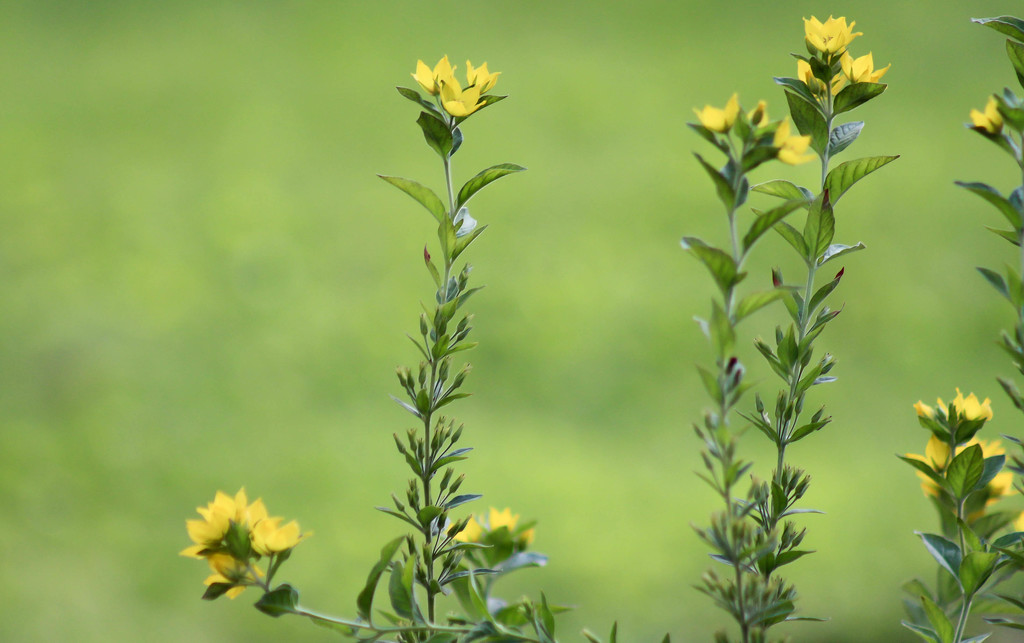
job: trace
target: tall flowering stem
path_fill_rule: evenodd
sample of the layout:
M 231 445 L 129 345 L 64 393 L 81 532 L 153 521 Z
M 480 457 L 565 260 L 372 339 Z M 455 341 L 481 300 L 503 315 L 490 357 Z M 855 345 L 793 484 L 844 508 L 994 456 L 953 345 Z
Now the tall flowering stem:
M 772 579 L 777 569 L 810 553 L 799 548 L 806 532 L 787 519 L 795 514 L 820 512 L 796 507 L 809 488 L 810 476 L 803 470 L 787 463 L 787 447 L 824 428 L 831 420 L 822 406 L 808 417 L 804 414 L 806 397 L 811 388 L 836 380 L 830 373 L 836 362 L 829 352 L 815 359 L 815 341 L 840 311 L 828 305 L 829 297 L 840 283 L 846 268 L 839 269 L 824 285 L 817 285 L 818 273 L 825 265 L 865 248 L 862 243 L 847 245 L 834 242 L 836 224 L 835 207 L 844 194 L 861 179 L 899 157 L 895 156 L 865 157 L 831 166 L 834 158 L 854 143 L 865 127 L 862 120 L 837 124 L 837 118 L 883 93 L 887 86 L 878 82 L 889 68 L 875 70 L 871 53 L 855 59 L 849 52 L 850 43 L 862 33 L 852 31 L 855 23 L 830 17 L 825 23 L 814 18 L 804 19 L 807 55 L 793 54 L 797 61 L 797 77 L 774 78 L 785 91 L 791 116 L 800 133 L 810 138 L 810 147 L 820 160 L 820 183 L 814 191 L 785 180 L 773 180 L 753 186 L 753 191 L 797 202 L 806 213 L 802 230 L 785 220 L 774 223 L 774 230 L 788 243 L 804 263 L 805 273 L 796 283 L 787 284 L 778 268 L 773 271 L 773 282 L 788 293 L 783 300 L 792 322 L 785 328 L 775 328 L 774 346 L 760 339 L 754 343 L 782 384 L 772 408 L 756 395 L 754 412 L 743 415 L 776 445 L 777 461 L 770 480 L 759 493 L 754 517 L 763 533 L 779 533 L 774 551 L 760 559 L 758 571 L 766 579 Z
M 425 92 L 399 86 L 398 93 L 420 106 L 418 124 L 429 147 L 440 156 L 445 183 L 444 198 L 416 181 L 394 176 L 380 176 L 422 205 L 437 225 L 437 248 L 424 247 L 422 258 L 436 291 L 419 318 L 418 336 L 410 336 L 422 359 L 417 368 L 399 367 L 396 372 L 405 398 L 392 398 L 417 419 L 418 426 L 394 437 L 397 449 L 412 472 L 403 499 L 392 493 L 393 506 L 377 508 L 407 524 L 413 532 L 390 541 L 383 548 L 356 600 L 357 618 L 334 617 L 301 607 L 297 590 L 287 583 L 272 589 L 270 580 L 302 537 L 295 522 L 280 526 L 281 518 L 268 518 L 261 500 L 248 506 L 243 490 L 234 500 L 223 494 L 200 512 L 204 519 L 187 523 L 194 545 L 181 553 L 207 559 L 215 574 L 208 579 L 207 599 L 226 594 L 233 597 L 250 585 L 265 592 L 255 607 L 272 616 L 297 615 L 361 641 L 433 642 L 444 643 L 479 638 L 536 643 L 555 643 L 553 611 L 544 598 L 538 604 L 525 598 L 510 605 L 491 595 L 494 579 L 517 569 L 545 565 L 546 556 L 525 550 L 533 539 L 532 523 L 520 524 L 510 511 L 493 512 L 487 530 L 474 517 L 450 518 L 451 512 L 481 495 L 459 492 L 465 476 L 456 474 L 452 465 L 467 458 L 471 448 L 458 446 L 464 428 L 439 411 L 469 394 L 461 391 L 471 366 L 453 367 L 455 355 L 477 345 L 469 340 L 472 316 L 461 312 L 465 303 L 479 288 L 469 288 L 470 265 L 457 266 L 465 250 L 486 230 L 469 214 L 468 203 L 482 189 L 500 178 L 526 169 L 507 162 L 480 171 L 456 190 L 451 159 L 463 143 L 462 123 L 505 97 L 488 94 L 500 75 L 467 62 L 464 83 L 457 79 L 446 56 L 432 69 L 420 60 L 413 77 Z M 464 611 L 462 615 L 446 609 L 447 617 L 439 617 L 438 598 L 454 592 Z M 379 585 L 386 574 L 389 610 L 375 616 L 374 603 Z M 486 557 L 476 553 L 481 546 L 494 548 Z M 255 564 L 266 556 L 267 572 Z
M 740 641 L 761 641 L 767 629 L 793 612 L 793 589 L 776 579 L 769 580 L 754 572 L 763 558 L 776 549 L 776 533 L 759 529 L 751 517 L 764 499 L 762 485 L 753 484 L 741 495 L 737 490 L 752 465 L 737 456 L 737 433 L 730 427 L 730 415 L 749 386 L 744 380 L 745 369 L 736 351 L 736 325 L 760 309 L 789 295 L 784 287 L 744 294 L 737 289 L 747 276 L 742 267 L 754 245 L 766 232 L 804 204 L 796 198 L 756 217 L 742 235 L 739 212 L 750 191 L 747 173 L 773 158 L 790 163 L 801 162 L 810 140 L 808 136 L 790 136 L 787 121 L 770 122 L 763 101 L 749 113 L 742 110 L 735 94 L 722 109 L 708 106 L 696 111 L 699 122 L 688 125 L 726 157 L 721 170 L 698 154 L 696 159 L 712 181 L 725 212 L 729 239 L 726 247 L 718 248 L 697 237 L 683 237 L 681 246 L 707 268 L 718 290 L 707 319 L 696 319 L 712 346 L 715 362 L 713 368 L 698 367 L 699 375 L 714 406 L 694 428 L 704 447 L 702 457 L 706 472 L 700 476 L 722 500 L 724 508 L 712 515 L 709 527 L 696 528 L 699 536 L 712 550 L 712 557 L 730 568 L 724 577 L 709 569 L 698 589 L 711 597 L 737 623 Z M 727 641 L 729 636 L 722 631 L 716 640 Z

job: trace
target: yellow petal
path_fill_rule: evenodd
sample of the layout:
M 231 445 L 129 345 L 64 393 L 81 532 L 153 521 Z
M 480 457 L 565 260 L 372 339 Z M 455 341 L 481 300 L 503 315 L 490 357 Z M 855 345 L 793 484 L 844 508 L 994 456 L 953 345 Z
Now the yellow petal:
M 435 82 L 433 72 L 422 60 L 418 60 L 416 72 L 412 74 L 413 77 L 421 87 L 431 95 L 436 95 L 438 91 L 437 83 Z
M 454 537 L 455 540 L 461 542 L 478 542 L 483 533 L 483 529 L 480 524 L 476 521 L 475 517 L 471 517 L 465 528 Z

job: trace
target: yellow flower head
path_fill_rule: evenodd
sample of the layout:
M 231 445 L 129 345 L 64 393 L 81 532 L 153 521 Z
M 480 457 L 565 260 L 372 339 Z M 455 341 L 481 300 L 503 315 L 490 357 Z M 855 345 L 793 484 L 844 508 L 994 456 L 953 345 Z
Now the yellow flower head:
M 831 56 L 845 50 L 854 38 L 862 34 L 861 32 L 853 33 L 854 21 L 847 26 L 845 16 L 837 19 L 830 16 L 828 20 L 822 23 L 812 15 L 811 19 L 804 19 L 805 37 L 808 47 Z
M 468 522 L 463 530 L 454 536 L 454 540 L 461 542 L 479 542 L 484 532 L 484 528 L 480 524 L 475 518 L 471 516 Z
M 198 558 L 205 557 L 200 552 L 220 547 L 231 525 L 236 524 L 248 529 L 268 516 L 261 498 L 249 505 L 244 487 L 233 497 L 218 490 L 214 500 L 205 507 L 198 507 L 197 512 L 204 518 L 200 520 L 186 520 L 186 528 L 194 544 L 182 551 L 180 555 Z
M 740 109 L 738 101 L 738 95 L 734 93 L 728 101 L 724 109 L 715 108 L 707 104 L 702 110 L 693 109 L 702 125 L 709 130 L 721 133 L 725 133 L 729 131 L 733 125 L 739 113 Z
M 482 64 L 479 68 L 474 68 L 470 61 L 466 60 L 467 70 L 467 80 L 469 85 L 478 86 L 481 94 L 487 92 L 496 84 L 497 78 L 501 72 L 489 73 L 486 62 Z
M 876 83 L 881 79 L 891 66 L 891 63 L 884 68 L 878 70 L 874 70 L 872 53 L 868 54 L 855 59 L 847 53 L 844 53 L 840 60 L 843 71 L 851 83 L 859 83 L 863 82 Z
M 507 508 L 500 511 L 492 507 L 489 511 L 488 518 L 485 522 L 481 516 L 479 522 L 476 517 L 471 516 L 466 526 L 454 539 L 460 542 L 483 542 L 485 534 L 505 527 L 510 534 L 515 528 L 520 518 L 519 514 L 512 514 L 511 509 Z M 517 542 L 524 546 L 534 542 L 534 529 L 530 528 L 517 536 Z
M 991 408 L 990 400 L 988 397 L 981 403 L 972 391 L 966 399 L 957 387 L 957 395 L 952 402 L 958 416 L 967 420 L 976 420 L 980 419 L 991 420 L 993 416 Z M 940 397 L 937 401 L 941 412 L 945 415 L 947 406 Z
M 245 562 L 239 561 L 226 554 L 213 554 L 208 559 L 209 566 L 214 573 L 205 579 L 204 584 L 209 586 L 215 583 L 224 583 L 234 585 L 225 593 L 229 598 L 233 599 L 241 593 L 249 585 L 256 584 L 256 579 Z M 257 567 L 251 567 L 261 577 L 265 574 Z
M 1003 126 L 1003 119 L 998 110 L 998 104 L 994 97 L 990 97 L 985 107 L 984 112 L 974 109 L 970 110 L 970 117 L 974 127 L 983 129 L 990 134 L 999 134 Z
M 466 117 L 482 107 L 480 87 L 473 85 L 463 90 L 454 76 L 448 80 L 442 81 L 440 87 L 441 98 L 444 109 L 451 115 L 457 117 Z
M 253 548 L 261 555 L 270 555 L 292 549 L 302 540 L 312 533 L 302 533 L 297 522 L 292 521 L 283 526 L 280 525 L 282 518 L 278 517 L 271 517 L 258 522 L 252 529 L 251 536 Z
M 440 82 L 454 78 L 454 72 L 455 68 L 449 62 L 447 56 L 444 56 L 432 70 L 421 60 L 417 61 L 417 71 L 411 75 L 418 82 L 423 89 L 432 95 L 437 95 L 440 90 Z
M 763 100 L 759 100 L 756 107 L 748 113 L 748 119 L 754 127 L 762 127 L 768 124 L 769 118 L 766 109 L 766 102 Z
M 811 136 L 790 136 L 790 124 L 784 120 L 780 124 L 774 135 L 773 146 L 779 150 L 777 158 L 786 164 L 797 165 L 812 160 L 815 155 L 806 153 L 811 141 Z

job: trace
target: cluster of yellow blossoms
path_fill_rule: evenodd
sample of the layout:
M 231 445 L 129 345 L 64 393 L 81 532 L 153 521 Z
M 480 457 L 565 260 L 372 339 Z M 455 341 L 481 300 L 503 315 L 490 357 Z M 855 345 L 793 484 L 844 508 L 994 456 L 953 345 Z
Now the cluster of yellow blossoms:
M 472 516 L 463 530 L 455 536 L 455 540 L 462 542 L 468 542 L 482 543 L 486 542 L 488 534 L 496 532 L 502 528 L 506 528 L 508 535 L 515 534 L 515 528 L 520 518 L 519 514 L 512 514 L 510 507 L 500 511 L 492 507 L 486 520 L 481 516 Z M 534 529 L 530 528 L 520 533 L 514 537 L 518 545 L 525 547 L 533 542 L 535 535 Z
M 846 50 L 854 38 L 863 34 L 859 32 L 853 32 L 855 21 L 847 25 L 845 17 L 835 18 L 831 17 L 823 23 L 813 16 L 809 19 L 804 19 L 805 29 L 805 39 L 809 51 L 821 53 L 829 65 L 837 54 L 843 74 L 832 77 L 831 84 L 831 95 L 837 94 L 849 83 L 878 83 L 891 66 L 891 64 L 881 69 L 875 69 L 872 53 L 854 59 Z M 815 95 L 824 93 L 825 83 L 814 76 L 811 65 L 806 60 L 797 60 L 797 77 L 806 84 Z
M 261 498 L 249 504 L 244 487 L 233 497 L 218 490 L 214 500 L 205 507 L 198 507 L 197 511 L 203 519 L 186 520 L 187 531 L 194 544 L 181 551 L 181 555 L 199 559 L 206 559 L 213 573 L 204 581 L 208 587 L 217 584 L 231 587 L 226 592 L 229 598 L 234 598 L 250 585 L 261 585 L 264 573 L 254 562 L 261 557 L 286 556 L 307 534 L 302 534 L 296 521 L 282 525 L 283 518 L 269 516 Z
M 919 417 L 935 420 L 944 420 L 948 418 L 948 409 L 951 405 L 959 421 L 989 421 L 993 417 L 990 399 L 980 401 L 973 392 L 966 397 L 957 388 L 957 395 L 948 406 L 940 397 L 935 408 L 920 401 L 913 406 Z M 973 438 L 968 442 L 957 447 L 954 453 L 950 452 L 949 444 L 933 434 L 927 443 L 924 455 L 914 454 L 905 454 L 910 458 L 923 462 L 939 475 L 945 474 L 953 458 L 967 448 L 976 445 L 981 447 L 984 458 L 1006 454 L 999 440 L 987 441 Z M 994 503 L 1003 497 L 1013 493 L 1013 472 L 1003 471 L 994 476 L 984 490 L 986 506 Z M 922 479 L 922 491 L 928 496 L 939 497 L 941 490 L 925 473 L 918 471 L 917 475 Z M 1024 513 L 1017 521 L 1018 528 L 1024 527 Z M 968 517 L 972 520 L 977 519 L 982 512 Z
M 444 110 L 453 117 L 464 117 L 468 116 L 486 104 L 482 96 L 495 85 L 500 72 L 490 73 L 486 62 L 476 69 L 467 59 L 466 66 L 466 77 L 467 85 L 464 89 L 454 75 L 455 67 L 450 64 L 446 55 L 432 69 L 421 60 L 417 60 L 417 70 L 412 75 L 419 85 L 432 96 L 439 96 Z
M 778 151 L 778 159 L 788 164 L 795 165 L 811 160 L 814 156 L 806 153 L 811 141 L 811 136 L 793 136 L 788 121 L 782 120 L 775 131 L 772 144 Z M 738 95 L 734 93 L 723 108 L 717 108 L 707 105 L 701 110 L 693 109 L 702 126 L 711 131 L 723 134 L 731 130 L 741 111 L 738 99 Z M 749 122 L 756 128 L 764 127 L 769 124 L 765 103 L 763 99 L 747 116 Z

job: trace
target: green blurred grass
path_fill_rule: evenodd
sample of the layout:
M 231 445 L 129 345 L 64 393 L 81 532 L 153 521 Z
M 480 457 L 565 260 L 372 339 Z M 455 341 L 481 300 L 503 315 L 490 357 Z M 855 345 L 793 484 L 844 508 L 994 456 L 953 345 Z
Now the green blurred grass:
M 719 208 L 690 151 L 712 152 L 684 126 L 694 105 L 720 104 L 735 90 L 748 106 L 763 96 L 777 118 L 785 102 L 770 76 L 791 74 L 802 36 L 801 17 L 825 10 L 811 2 L 738 3 L 726 13 L 704 3 L 633 3 L 407 3 L 9 3 L 0 8 L 0 142 L 0 338 L 0 491 L 1 603 L 3 640 L 329 640 L 334 636 L 296 620 L 270 620 L 252 611 L 251 600 L 200 602 L 203 565 L 174 556 L 187 544 L 183 521 L 217 489 L 247 489 L 315 533 L 285 571 L 312 607 L 346 614 L 381 543 L 401 529 L 373 509 L 406 480 L 389 435 L 410 423 L 385 395 L 396 390 L 392 367 L 415 359 L 402 334 L 414 328 L 418 300 L 430 295 L 419 254 L 433 227 L 416 206 L 373 174 L 400 174 L 439 186 L 441 175 L 415 125 L 415 109 L 391 89 L 408 81 L 416 59 L 487 60 L 511 99 L 469 122 L 456 170 L 463 179 L 485 165 L 511 160 L 531 168 L 478 196 L 473 215 L 491 228 L 469 255 L 486 291 L 473 300 L 481 346 L 473 352 L 472 398 L 457 410 L 476 455 L 466 463 L 467 489 L 539 521 L 537 547 L 553 560 L 507 587 L 579 607 L 559 626 L 567 641 L 584 625 L 603 634 L 616 618 L 628 637 L 703 640 L 725 620 L 691 586 L 709 563 L 689 524 L 703 522 L 715 503 L 693 474 L 700 460 L 689 426 L 705 403 L 692 367 L 709 353 L 690 317 L 705 313 L 710 292 L 705 273 L 676 246 L 683 233 L 721 239 Z M 969 23 L 969 17 L 1019 12 L 1015 2 L 934 3 L 927 6 L 851 1 L 839 9 L 866 33 L 855 45 L 891 68 L 887 94 L 859 111 L 869 125 L 851 153 L 904 155 L 843 199 L 836 240 L 867 243 L 870 251 L 850 256 L 841 296 L 849 303 L 821 344 L 839 357 L 839 382 L 826 392 L 834 425 L 792 452 L 816 479 L 807 502 L 828 514 L 809 518 L 808 546 L 821 552 L 792 568 L 805 613 L 830 615 L 831 622 L 786 630 L 806 641 L 910 640 L 898 627 L 900 582 L 933 566 L 912 533 L 935 522 L 912 473 L 892 455 L 924 448 L 910 404 L 961 388 L 994 397 L 994 432 L 1014 432 L 1013 417 L 993 378 L 1010 370 L 993 341 L 1011 317 L 972 267 L 1009 261 L 1011 249 L 982 229 L 998 217 L 951 181 L 988 180 L 1006 191 L 1016 179 L 1007 160 L 959 125 L 987 94 L 1013 81 L 998 34 Z M 770 395 L 775 386 L 750 350 L 749 365 Z M 753 434 L 744 446 L 759 463 L 772 460 Z M 767 282 L 772 260 L 751 263 L 752 281 Z M 812 184 L 814 168 L 771 168 Z M 768 314 L 745 331 L 770 335 Z M 769 239 L 760 257 L 786 253 Z

